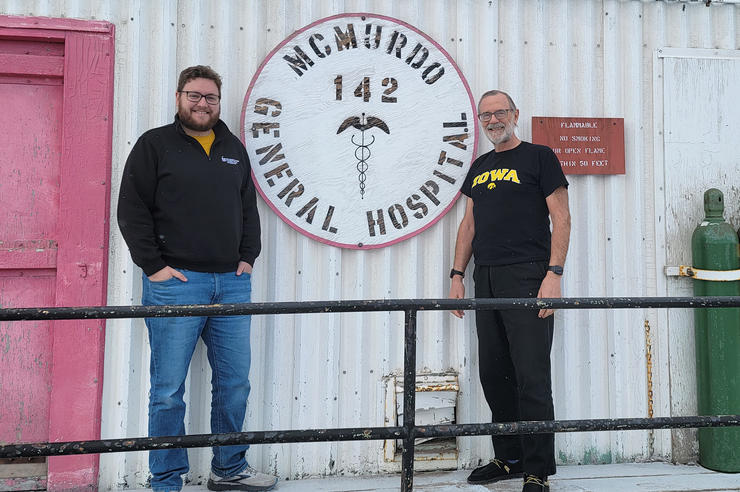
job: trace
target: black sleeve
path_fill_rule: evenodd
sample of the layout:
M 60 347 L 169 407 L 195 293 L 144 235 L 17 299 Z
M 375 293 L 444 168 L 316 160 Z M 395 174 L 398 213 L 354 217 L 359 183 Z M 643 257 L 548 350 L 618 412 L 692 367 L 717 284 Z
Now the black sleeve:
M 562 186 L 567 188 L 569 184 L 562 170 L 562 167 L 555 153 L 549 147 L 543 146 L 539 154 L 540 166 L 540 185 L 544 197 L 548 197 L 551 194 L 558 188 Z
M 481 162 L 489 153 L 487 153 L 482 155 L 475 159 L 468 172 L 460 190 L 462 194 L 467 195 L 465 196 L 470 197 L 472 192 L 472 183 L 478 168 Z
M 241 260 L 253 266 L 256 259 L 259 255 L 261 250 L 261 235 L 260 220 L 256 203 L 256 189 L 251 174 L 251 168 L 246 150 L 244 149 L 242 153 L 246 167 L 246 177 L 245 182 L 242 186 L 241 198 L 242 202 L 243 216 L 242 236 L 239 250 Z
M 145 274 L 150 275 L 164 268 L 166 264 L 162 257 L 155 235 L 154 220 L 152 214 L 157 181 L 157 166 L 158 158 L 157 153 L 149 140 L 142 135 L 136 143 L 130 153 L 125 165 L 121 182 L 117 211 L 118 224 L 122 234 L 129 248 L 134 263 L 141 267 Z

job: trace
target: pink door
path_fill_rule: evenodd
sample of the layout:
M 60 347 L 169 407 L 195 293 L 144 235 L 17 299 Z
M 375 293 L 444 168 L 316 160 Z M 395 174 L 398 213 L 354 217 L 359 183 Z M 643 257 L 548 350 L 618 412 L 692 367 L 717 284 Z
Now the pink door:
M 0 114 L 3 142 L 0 158 L 0 308 L 23 307 L 104 305 L 107 267 L 112 100 L 113 28 L 109 23 L 0 16 L 0 96 L 5 108 Z M 102 383 L 104 324 L 101 320 L 65 321 L 0 322 L 0 443 L 19 443 L 97 439 L 100 435 L 100 406 Z M 38 490 L 97 489 L 98 457 L 87 455 L 0 461 L 0 490 Z

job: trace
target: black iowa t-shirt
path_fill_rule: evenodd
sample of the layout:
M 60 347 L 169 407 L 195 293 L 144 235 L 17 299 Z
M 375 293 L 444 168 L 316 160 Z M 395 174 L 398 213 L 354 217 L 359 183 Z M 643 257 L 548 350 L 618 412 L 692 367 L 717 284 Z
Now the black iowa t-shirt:
M 475 160 L 461 188 L 461 192 L 472 199 L 475 231 L 472 247 L 476 264 L 494 266 L 549 259 L 551 238 L 549 214 L 545 198 L 559 187 L 568 185 L 556 155 L 549 147 L 537 145 L 522 141 L 516 148 L 507 151 L 486 153 Z

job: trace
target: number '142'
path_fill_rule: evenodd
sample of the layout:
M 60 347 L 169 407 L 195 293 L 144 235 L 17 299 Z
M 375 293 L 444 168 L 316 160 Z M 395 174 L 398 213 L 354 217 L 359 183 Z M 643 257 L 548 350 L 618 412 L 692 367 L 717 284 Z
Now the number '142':
M 383 92 L 381 98 L 381 102 L 390 103 L 397 103 L 397 97 L 390 95 L 398 89 L 398 81 L 394 78 L 387 77 L 382 80 L 382 86 L 387 88 Z M 357 97 L 362 98 L 364 102 L 368 102 L 371 97 L 371 84 L 370 77 L 364 77 L 362 81 L 358 84 L 354 90 L 354 96 Z M 336 93 L 336 100 L 341 101 L 343 97 L 343 76 L 338 74 L 334 80 Z

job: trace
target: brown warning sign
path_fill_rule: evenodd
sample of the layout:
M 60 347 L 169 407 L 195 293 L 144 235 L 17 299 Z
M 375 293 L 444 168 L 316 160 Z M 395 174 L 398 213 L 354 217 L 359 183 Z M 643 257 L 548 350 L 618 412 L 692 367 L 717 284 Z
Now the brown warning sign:
M 550 146 L 559 158 L 564 174 L 625 174 L 624 128 L 624 118 L 541 117 L 532 116 L 532 143 Z

